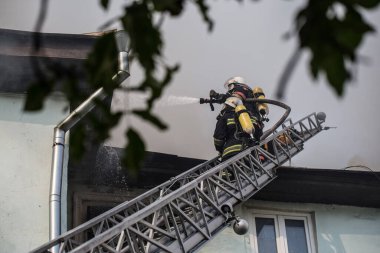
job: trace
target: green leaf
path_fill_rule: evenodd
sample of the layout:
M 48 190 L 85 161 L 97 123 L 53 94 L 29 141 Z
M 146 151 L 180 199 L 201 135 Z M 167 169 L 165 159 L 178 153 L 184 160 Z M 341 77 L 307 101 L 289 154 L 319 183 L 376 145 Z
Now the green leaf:
M 74 129 L 70 131 L 70 140 L 69 138 L 70 146 L 69 152 L 71 157 L 76 161 L 80 160 L 86 149 L 85 147 L 85 143 L 87 135 L 87 131 L 85 130 L 85 126 L 83 122 L 77 124 Z
M 333 8 L 335 1 L 331 0 L 323 1 L 309 1 L 305 8 L 299 11 L 296 17 L 296 26 L 299 32 L 299 44 L 301 48 L 309 49 L 311 53 L 311 58 L 309 68 L 314 78 L 317 78 L 319 74 L 324 73 L 330 85 L 340 97 L 344 91 L 345 83 L 351 79 L 350 71 L 348 68 L 349 62 L 355 63 L 358 48 L 366 34 L 375 30 L 362 17 L 357 2 L 349 0 L 340 2 L 344 5 L 346 12 L 344 16 L 340 18 L 328 14 Z
M 167 125 L 161 121 L 158 117 L 154 116 L 149 110 L 133 110 L 132 113 L 149 122 L 157 127 L 161 130 L 163 130 L 167 129 Z
M 352 3 L 352 4 L 356 4 L 368 9 L 372 9 L 378 6 L 380 2 L 380 0 L 350 0 L 348 1 Z
M 118 124 L 122 115 L 122 112 L 111 112 L 110 107 L 111 102 L 109 98 L 104 100 L 96 100 L 95 103 L 96 104 L 95 111 L 90 113 L 87 117 L 89 120 L 94 131 L 95 137 L 97 141 L 102 142 L 106 140 L 109 136 L 110 130 Z
M 340 97 L 343 93 L 344 87 L 344 83 L 350 79 L 350 77 L 347 70 L 345 65 L 343 56 L 339 52 L 333 51 L 332 51 L 329 57 L 328 56 L 322 64 L 322 68 L 325 70 L 326 76 L 329 82 L 337 93 Z
M 360 13 L 355 10 L 351 8 L 348 8 L 344 19 L 338 23 L 333 27 L 334 31 L 334 36 L 338 44 L 337 45 L 341 47 L 342 50 L 346 50 L 347 55 L 354 59 L 355 52 L 358 47 L 362 41 L 365 34 L 369 32 L 373 32 L 374 31 L 373 27 L 364 21 Z
M 108 94 L 112 94 L 112 92 L 115 88 L 117 86 L 113 83 L 112 78 L 117 72 L 118 68 L 118 56 L 114 33 L 112 32 L 104 35 L 97 39 L 92 51 L 88 56 L 88 58 L 85 63 L 88 77 L 88 81 L 94 88 L 98 88 L 103 86 L 105 90 Z
M 24 105 L 24 110 L 27 111 L 37 111 L 42 109 L 43 107 L 44 101 L 47 96 L 50 92 L 49 88 L 47 85 L 43 85 L 35 83 L 30 86 L 27 92 L 27 96 Z
M 142 84 L 140 85 L 144 90 L 148 87 L 151 91 L 151 96 L 148 100 L 147 102 L 148 106 L 149 109 L 153 107 L 153 104 L 156 99 L 160 97 L 165 87 L 169 85 L 173 77 L 174 73 L 178 71 L 179 70 L 179 66 L 178 64 L 173 67 L 165 66 L 165 72 L 166 70 L 165 76 L 161 82 L 158 80 L 153 76 L 148 74 L 147 72 L 146 77 L 146 78 Z
M 51 63 L 48 58 L 37 58 L 31 57 L 32 68 L 33 72 L 36 79 L 32 82 L 28 88 L 23 110 L 28 111 L 37 111 L 42 109 L 44 104 L 45 100 L 53 90 L 54 85 L 55 85 L 58 78 L 54 74 L 55 72 L 51 70 L 59 70 L 55 64 Z M 56 71 L 57 76 L 60 71 Z M 62 74 L 59 75 L 62 76 Z
M 314 79 L 317 79 L 319 71 L 319 64 L 316 57 L 313 57 L 310 61 L 309 67 L 312 75 Z
M 103 8 L 103 9 L 107 10 L 109 6 L 109 0 L 100 0 L 100 3 Z
M 199 9 L 200 12 L 204 21 L 206 22 L 208 26 L 208 30 L 211 31 L 212 31 L 214 23 L 213 22 L 209 16 L 208 14 L 209 8 L 210 7 L 206 4 L 205 0 L 195 0 L 195 3 Z
M 131 128 L 126 132 L 127 141 L 128 139 L 128 144 L 125 150 L 124 156 L 123 159 L 124 164 L 126 164 L 129 171 L 132 172 L 132 175 L 136 176 L 138 171 L 140 168 L 142 164 L 143 160 L 145 156 L 145 146 L 144 142 L 138 133 Z
M 154 71 L 156 67 L 156 58 L 161 55 L 161 49 L 162 45 L 161 34 L 157 27 L 153 25 L 152 13 L 148 7 L 146 1 L 140 2 L 135 2 L 125 8 L 125 12 L 121 20 L 122 23 L 125 30 L 128 34 L 130 39 L 130 43 L 131 49 L 134 54 L 137 58 L 140 63 L 147 73 L 150 73 Z
M 159 12 L 169 12 L 172 16 L 176 16 L 182 13 L 184 5 L 184 0 L 152 0 L 154 7 L 155 10 Z

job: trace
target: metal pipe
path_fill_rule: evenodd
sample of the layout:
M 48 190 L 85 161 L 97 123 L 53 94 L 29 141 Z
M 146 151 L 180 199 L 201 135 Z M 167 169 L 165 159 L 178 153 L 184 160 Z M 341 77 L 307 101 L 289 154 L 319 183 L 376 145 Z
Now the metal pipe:
M 49 238 L 52 239 L 59 235 L 61 230 L 60 223 L 61 195 L 61 187 L 63 167 L 63 156 L 64 152 L 65 136 L 65 131 L 55 126 L 54 131 L 53 153 L 50 185 L 49 208 Z
M 69 115 L 58 124 L 54 129 L 54 135 L 52 159 L 49 204 L 49 235 L 50 241 L 58 237 L 61 233 L 61 195 L 62 177 L 64 157 L 65 141 L 65 134 L 89 112 L 95 107 L 95 101 L 102 100 L 108 96 L 102 87 L 97 90 L 91 96 L 80 105 Z M 119 53 L 119 72 L 111 79 L 119 85 L 130 76 L 128 66 L 128 52 L 123 51 Z M 56 246 L 52 248 L 52 252 L 58 252 L 59 248 Z
M 80 105 L 67 117 L 56 126 L 61 129 L 62 129 L 66 132 L 70 129 L 78 122 L 89 112 L 95 107 L 95 101 L 99 101 L 105 99 L 107 95 L 105 92 L 103 87 L 102 87 L 97 90 L 86 100 Z M 129 73 L 124 71 L 119 71 L 118 74 L 113 77 L 113 81 L 117 81 L 119 84 L 127 78 L 129 77 Z

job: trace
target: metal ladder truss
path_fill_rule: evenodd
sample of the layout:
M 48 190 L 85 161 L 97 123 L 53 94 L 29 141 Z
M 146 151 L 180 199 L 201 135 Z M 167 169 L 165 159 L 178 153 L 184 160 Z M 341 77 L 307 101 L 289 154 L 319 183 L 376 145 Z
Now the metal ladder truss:
M 228 226 L 226 222 L 227 215 L 221 210 L 222 204 L 228 202 L 233 205 L 246 201 L 276 177 L 275 169 L 286 162 L 303 149 L 303 143 L 324 129 L 314 113 L 295 123 L 289 121 L 258 145 L 245 150 L 224 162 L 215 158 L 197 166 L 129 201 L 124 203 L 81 225 L 36 249 L 31 252 L 49 252 L 53 246 L 58 252 L 127 252 L 135 253 L 140 252 L 193 252 L 215 236 L 217 232 Z

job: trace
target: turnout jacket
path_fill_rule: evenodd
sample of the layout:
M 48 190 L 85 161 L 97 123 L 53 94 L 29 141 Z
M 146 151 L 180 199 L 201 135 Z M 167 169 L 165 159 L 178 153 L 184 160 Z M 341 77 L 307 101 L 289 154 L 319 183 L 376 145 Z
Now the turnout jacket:
M 216 125 L 213 137 L 214 137 L 214 145 L 216 150 L 221 154 L 222 158 L 230 157 L 240 152 L 243 148 L 242 141 L 238 138 L 237 134 L 237 130 L 238 125 L 236 123 L 234 108 L 227 106 L 221 113 Z
M 243 103 L 246 108 L 255 119 L 255 122 L 261 122 L 261 116 L 257 109 L 257 103 L 249 102 L 246 101 L 246 99 L 254 99 L 255 97 L 253 93 L 251 88 L 249 86 L 240 84 L 242 85 L 236 85 L 225 94 L 225 100 L 229 97 L 236 97 L 241 99 Z M 263 126 L 259 126 L 259 128 L 263 128 Z
M 254 140 L 250 140 L 247 142 L 248 135 L 242 132 L 240 125 L 236 116 L 235 110 L 230 106 L 226 105 L 226 107 L 220 114 L 217 121 L 213 137 L 214 137 L 214 143 L 215 149 L 219 152 L 221 156 L 224 160 L 238 153 L 243 150 L 247 146 L 251 146 L 256 144 L 260 139 L 262 132 L 263 125 L 251 112 L 250 115 L 251 119 L 254 126 Z

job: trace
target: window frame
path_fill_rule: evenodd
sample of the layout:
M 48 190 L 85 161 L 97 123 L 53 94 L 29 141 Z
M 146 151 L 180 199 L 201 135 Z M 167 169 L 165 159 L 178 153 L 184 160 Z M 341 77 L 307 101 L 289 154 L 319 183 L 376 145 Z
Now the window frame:
M 256 225 L 255 218 L 270 218 L 274 219 L 276 239 L 277 253 L 288 253 L 287 237 L 286 234 L 285 221 L 286 219 L 297 220 L 303 220 L 305 228 L 306 236 L 306 241 L 309 253 L 316 253 L 316 249 L 315 245 L 316 241 L 314 235 L 314 225 L 312 217 L 310 213 L 292 212 L 286 212 L 271 210 L 254 210 L 251 212 L 252 216 L 250 220 L 251 231 L 249 237 L 251 244 L 251 249 L 253 253 L 258 253 L 258 244 L 256 230 Z

